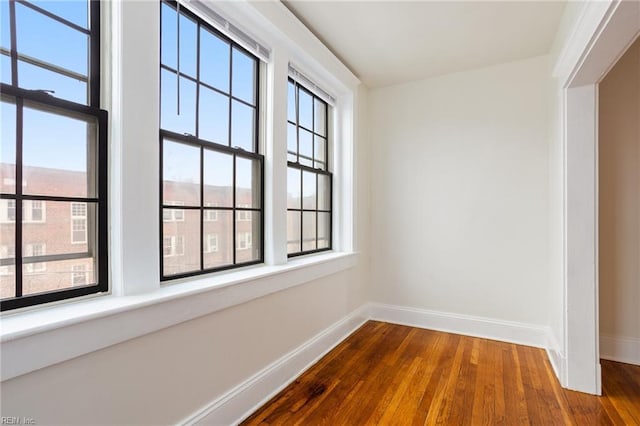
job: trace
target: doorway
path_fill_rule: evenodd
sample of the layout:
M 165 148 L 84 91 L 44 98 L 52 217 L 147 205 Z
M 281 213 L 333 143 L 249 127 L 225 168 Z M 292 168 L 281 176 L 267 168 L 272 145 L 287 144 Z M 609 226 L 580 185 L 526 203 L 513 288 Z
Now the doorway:
M 599 84 L 598 176 L 599 194 L 599 251 L 599 302 L 600 358 L 631 364 L 640 365 L 640 256 L 640 38 L 637 38 Z

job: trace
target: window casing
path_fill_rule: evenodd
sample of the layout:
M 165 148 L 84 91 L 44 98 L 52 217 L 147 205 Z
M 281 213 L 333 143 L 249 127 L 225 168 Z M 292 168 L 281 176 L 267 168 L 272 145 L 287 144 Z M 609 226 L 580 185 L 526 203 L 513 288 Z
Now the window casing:
M 161 280 L 174 279 L 263 262 L 263 220 L 263 157 L 259 152 L 258 134 L 259 100 L 259 60 L 191 12 L 170 1 L 161 1 L 161 64 L 160 150 L 161 164 L 160 191 L 161 239 L 164 243 L 161 254 Z M 173 251 L 167 249 L 167 239 L 179 234 L 183 237 L 184 253 L 178 260 Z M 248 233 L 254 243 L 249 250 L 237 248 L 239 239 Z M 175 213 L 167 214 L 167 209 L 182 213 L 183 220 L 179 223 L 163 220 L 168 217 L 176 218 Z M 214 252 L 206 238 L 211 234 L 217 234 Z
M 100 109 L 100 3 L 96 0 L 62 3 L 36 2 L 8 0 L 0 3 L 0 25 L 3 29 L 0 44 L 2 74 L 0 90 L 2 122 L 0 165 L 0 198 L 9 205 L 6 220 L 0 221 L 0 235 L 4 243 L 13 247 L 1 253 L 0 267 L 10 272 L 0 278 L 0 307 L 3 311 L 101 292 L 108 290 L 107 259 L 107 112 Z M 84 244 L 72 246 L 63 224 L 71 223 L 70 206 L 74 203 L 83 203 L 88 206 L 85 221 L 86 238 Z M 89 264 L 89 277 L 83 285 L 72 285 L 72 263 L 83 260 Z
M 332 191 L 333 177 L 329 167 L 329 144 L 328 119 L 329 108 L 328 104 L 296 81 L 289 79 L 288 86 L 288 119 L 287 146 L 288 164 L 287 187 L 287 252 L 289 257 L 331 250 L 332 246 Z

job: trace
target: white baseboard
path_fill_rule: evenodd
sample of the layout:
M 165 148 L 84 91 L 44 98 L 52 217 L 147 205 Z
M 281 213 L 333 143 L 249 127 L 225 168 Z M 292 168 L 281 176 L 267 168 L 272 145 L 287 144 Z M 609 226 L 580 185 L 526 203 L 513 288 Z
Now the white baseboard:
M 363 306 L 315 336 L 297 348 L 276 361 L 201 409 L 181 423 L 185 425 L 235 425 L 242 421 L 288 385 L 306 370 L 368 320 L 367 306 Z
M 422 328 L 513 343 L 547 349 L 549 331 L 547 327 L 508 321 L 428 310 L 400 306 L 375 303 L 370 303 L 369 310 L 371 319 Z
M 548 358 L 556 376 L 563 387 L 565 386 L 566 381 L 564 377 L 566 358 L 563 353 L 562 349 L 556 338 L 554 333 L 549 328 L 548 334 L 548 338 L 546 350 Z
M 640 339 L 636 338 L 622 337 L 600 334 L 600 357 L 603 359 L 631 364 L 640 365 Z

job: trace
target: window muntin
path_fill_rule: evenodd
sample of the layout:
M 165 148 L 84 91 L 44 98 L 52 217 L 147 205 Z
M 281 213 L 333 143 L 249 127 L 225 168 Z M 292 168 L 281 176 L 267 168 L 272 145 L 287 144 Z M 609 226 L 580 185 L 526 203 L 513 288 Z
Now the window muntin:
M 322 251 L 331 250 L 332 220 L 332 174 L 328 168 L 328 105 L 322 100 L 297 82 L 290 79 L 288 85 L 288 134 L 287 139 L 288 160 L 287 183 L 287 251 L 290 257 Z
M 161 261 L 161 279 L 165 280 L 263 262 L 263 157 L 258 150 L 258 100 L 259 60 L 187 10 L 181 8 L 179 14 L 175 2 L 161 1 L 161 55 L 160 74 L 161 82 L 160 133 L 161 155 L 161 238 L 163 242 Z M 178 235 L 183 237 L 184 256 L 177 256 L 168 248 L 171 238 Z M 249 250 L 237 248 L 240 237 L 246 239 L 247 232 L 252 243 Z M 174 220 L 177 211 L 185 220 Z M 211 235 L 216 235 L 214 244 Z
M 96 1 L 60 2 L 56 3 L 9 0 L 1 3 L 0 59 L 2 63 L 1 108 L 2 118 L 0 164 L 0 199 L 9 206 L 6 217 L 0 217 L 0 239 L 13 247 L 2 252 L 0 266 L 7 274 L 0 277 L 0 306 L 3 311 L 107 290 L 107 224 L 106 220 L 107 144 L 107 113 L 100 109 L 100 3 Z M 71 207 L 73 203 L 86 203 L 84 243 L 73 246 L 68 233 L 72 226 Z M 85 285 L 76 287 L 72 283 L 72 265 L 80 261 L 87 266 L 88 278 Z

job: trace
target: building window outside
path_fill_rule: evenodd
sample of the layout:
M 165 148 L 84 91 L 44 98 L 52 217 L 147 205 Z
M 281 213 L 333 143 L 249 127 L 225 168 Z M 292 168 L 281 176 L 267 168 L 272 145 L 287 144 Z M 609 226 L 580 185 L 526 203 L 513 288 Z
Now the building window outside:
M 46 271 L 46 263 L 42 262 L 29 262 L 29 257 L 38 257 L 46 255 L 46 243 L 32 243 L 26 245 L 26 249 L 25 254 L 26 257 L 25 262 L 25 272 L 31 273 L 42 272 Z
M 80 264 L 82 265 L 72 265 L 71 284 L 73 286 L 82 286 L 87 284 L 87 269 L 86 265 Z
M 11 1 L 0 1 L 0 60 L 3 64 L 0 79 L 0 114 L 2 118 L 2 147 L 0 196 L 6 205 L 6 214 L 0 213 L 0 230 L 4 244 L 13 246 L 0 257 L 0 268 L 13 272 L 0 278 L 1 310 L 15 309 L 108 290 L 106 201 L 107 197 L 107 112 L 100 109 L 100 2 L 91 0 L 68 2 L 58 5 L 48 2 Z M 78 290 L 60 279 L 62 269 L 70 270 L 65 263 L 74 259 L 90 259 L 96 266 L 95 276 L 91 274 L 90 285 Z M 83 245 L 72 246 L 62 224 L 70 220 L 71 204 L 86 204 L 83 224 L 72 225 L 72 240 L 81 233 Z M 46 246 L 55 247 L 55 253 L 46 254 Z M 37 238 L 41 243 L 27 243 Z M 38 262 L 32 262 L 34 256 L 39 257 Z
M 239 250 L 243 250 L 250 249 L 252 246 L 252 234 L 249 232 L 240 232 L 242 233 L 238 233 L 237 245 L 237 249 Z
M 164 238 L 163 243 L 163 256 L 168 257 L 180 256 L 184 255 L 184 236 L 170 236 Z
M 74 244 L 83 244 L 87 242 L 87 205 L 84 203 L 71 203 L 71 242 Z
M 180 7 L 179 14 L 175 2 L 161 1 L 161 104 L 160 108 L 161 194 L 162 239 L 161 280 L 166 280 L 263 262 L 263 156 L 259 153 L 258 128 L 259 60 L 251 54 L 186 9 Z M 179 261 L 171 259 L 166 242 L 176 235 L 183 235 L 184 257 Z M 236 249 L 240 233 L 249 233 L 256 243 L 251 251 Z M 208 243 L 206 235 L 217 233 L 217 256 L 206 256 Z M 164 218 L 176 218 L 175 213 L 167 214 L 167 210 L 180 211 L 183 219 L 180 223 L 165 221 Z M 183 204 L 179 207 L 174 206 L 176 201 Z M 181 33 L 178 38 L 178 19 Z
M 331 249 L 332 221 L 332 174 L 329 170 L 328 115 L 329 106 L 321 99 L 294 80 L 290 79 L 288 85 L 288 132 L 287 141 L 288 163 L 287 190 L 287 251 L 290 257 L 323 251 Z
M 214 233 L 215 234 L 208 234 L 206 235 L 205 244 L 205 252 L 208 253 L 214 253 L 218 252 L 218 235 Z

